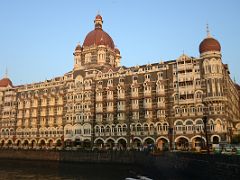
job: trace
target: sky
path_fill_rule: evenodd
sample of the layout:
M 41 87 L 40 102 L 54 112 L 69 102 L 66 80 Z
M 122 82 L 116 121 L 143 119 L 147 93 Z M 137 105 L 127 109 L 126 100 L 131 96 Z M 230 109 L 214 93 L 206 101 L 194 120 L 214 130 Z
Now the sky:
M 220 42 L 222 49 L 222 56 L 223 62 L 229 65 L 231 76 L 236 82 L 240 83 L 240 0 L 203 0 L 199 1 L 187 0 L 90 0 L 21 0 L 0 0 L 0 77 L 4 76 L 6 69 L 8 70 L 8 75 L 15 85 L 44 81 L 59 76 L 73 69 L 73 52 L 78 42 L 82 44 L 88 32 L 94 29 L 94 18 L 99 11 L 103 18 L 103 28 L 112 38 L 115 44 L 121 52 L 122 59 L 121 64 L 127 67 L 170 60 L 178 58 L 183 52 L 190 56 L 199 57 L 199 44 L 206 36 L 206 25 L 208 22 L 211 35 Z

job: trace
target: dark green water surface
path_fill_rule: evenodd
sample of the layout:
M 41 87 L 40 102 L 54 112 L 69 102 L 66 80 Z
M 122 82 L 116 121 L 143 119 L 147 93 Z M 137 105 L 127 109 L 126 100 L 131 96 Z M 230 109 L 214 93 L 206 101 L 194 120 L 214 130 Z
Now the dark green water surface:
M 143 168 L 133 166 L 129 165 L 120 164 L 105 164 L 75 163 L 61 163 L 57 162 L 35 161 L 8 160 L 5 159 L 3 160 L 0 159 L 0 180 L 8 180 L 6 179 L 15 180 L 13 179 L 22 180 L 35 180 L 33 179 L 44 180 L 48 179 L 57 180 L 61 179 L 68 180 L 78 179 L 81 180 L 123 180 L 127 177 L 135 177 L 138 175 L 144 175 L 149 177 L 151 176 L 149 173 L 145 172 Z

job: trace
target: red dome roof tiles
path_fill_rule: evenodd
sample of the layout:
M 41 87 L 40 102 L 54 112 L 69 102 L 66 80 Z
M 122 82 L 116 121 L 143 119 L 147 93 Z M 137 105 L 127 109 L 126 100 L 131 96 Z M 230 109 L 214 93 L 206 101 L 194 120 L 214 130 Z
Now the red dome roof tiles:
M 200 44 L 199 48 L 199 52 L 202 53 L 210 51 L 219 51 L 219 52 L 221 51 L 221 47 L 219 42 L 215 39 L 211 37 L 208 37 L 204 39 Z
M 92 31 L 88 33 L 84 41 L 83 46 L 84 47 L 89 47 L 94 45 L 98 46 L 99 45 L 104 45 L 109 47 L 114 50 L 114 43 L 112 39 L 106 32 L 99 28 L 97 28 Z
M 0 80 L 0 87 L 7 87 L 8 85 L 13 86 L 12 83 L 12 81 L 8 78 L 4 78 Z

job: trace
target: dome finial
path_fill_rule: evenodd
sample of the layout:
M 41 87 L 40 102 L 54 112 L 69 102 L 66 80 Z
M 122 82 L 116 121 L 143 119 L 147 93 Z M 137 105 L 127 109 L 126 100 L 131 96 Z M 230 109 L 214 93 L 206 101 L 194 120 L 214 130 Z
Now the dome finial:
M 102 17 L 99 13 L 99 11 L 96 16 L 94 21 L 95 25 L 95 29 L 100 28 L 98 29 L 102 29 L 102 26 L 103 22 Z
M 208 23 L 206 25 L 206 29 L 208 39 L 210 36 L 211 38 L 211 36 Z

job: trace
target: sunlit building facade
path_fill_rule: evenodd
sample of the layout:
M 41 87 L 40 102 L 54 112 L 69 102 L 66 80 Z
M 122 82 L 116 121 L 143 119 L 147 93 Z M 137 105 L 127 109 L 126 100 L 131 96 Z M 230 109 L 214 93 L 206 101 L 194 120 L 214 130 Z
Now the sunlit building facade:
M 153 144 L 160 149 L 169 147 L 177 149 L 196 149 L 202 147 L 206 140 L 204 133 L 204 127 L 203 116 L 207 116 L 207 129 L 209 142 L 213 146 L 230 142 L 232 133 L 240 129 L 239 88 L 230 78 L 228 66 L 222 62 L 221 49 L 220 43 L 208 33 L 206 38 L 201 42 L 199 47 L 200 57 L 192 57 L 182 54 L 178 59 L 131 67 L 121 66 L 121 58 L 120 51 L 116 48 L 112 39 L 102 28 L 103 22 L 101 15 L 97 15 L 94 21 L 95 26 L 94 30 L 88 33 L 83 43 L 76 46 L 74 53 L 74 66 L 71 71 L 61 76 L 43 82 L 14 86 L 7 76 L 0 80 L 0 147 L 49 148 L 66 146 L 77 147 L 112 148 L 120 149 L 131 148 L 141 148 Z

